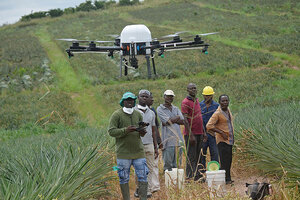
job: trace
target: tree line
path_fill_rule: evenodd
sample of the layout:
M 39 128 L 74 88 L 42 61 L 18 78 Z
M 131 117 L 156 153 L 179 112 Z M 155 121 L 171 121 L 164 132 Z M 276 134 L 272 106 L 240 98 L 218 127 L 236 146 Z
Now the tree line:
M 21 21 L 29 21 L 32 19 L 47 17 L 47 16 L 54 17 L 58 17 L 63 15 L 64 14 L 70 14 L 81 11 L 83 12 L 87 12 L 95 10 L 107 9 L 109 7 L 113 5 L 125 6 L 138 4 L 140 0 L 120 0 L 118 4 L 115 0 L 104 1 L 106 0 L 94 0 L 93 2 L 90 0 L 86 0 L 86 1 L 82 3 L 75 7 L 69 7 L 62 10 L 63 9 L 58 8 L 49 10 L 50 11 L 42 11 L 34 12 L 30 14 L 22 16 L 20 20 Z

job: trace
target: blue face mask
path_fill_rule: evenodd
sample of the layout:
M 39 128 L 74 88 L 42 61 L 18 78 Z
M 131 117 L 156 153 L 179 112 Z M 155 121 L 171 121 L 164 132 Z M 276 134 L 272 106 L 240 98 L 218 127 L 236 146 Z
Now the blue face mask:
M 134 108 L 129 108 L 123 107 L 123 111 L 128 114 L 132 114 L 134 110 Z

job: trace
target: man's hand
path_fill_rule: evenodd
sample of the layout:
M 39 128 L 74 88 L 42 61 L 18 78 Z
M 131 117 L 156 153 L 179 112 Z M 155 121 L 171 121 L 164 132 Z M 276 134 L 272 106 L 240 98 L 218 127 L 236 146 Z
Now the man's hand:
M 170 118 L 170 120 L 172 123 L 176 123 L 180 120 L 180 116 L 178 114 L 177 116 Z
M 145 126 L 144 128 L 138 129 L 138 131 L 141 137 L 144 137 L 147 132 Z
M 155 159 L 158 157 L 159 153 L 157 148 L 156 147 L 154 151 L 155 155 Z
M 130 125 L 132 126 L 128 126 L 126 129 L 127 134 L 128 133 L 136 131 L 136 126 Z
M 204 133 L 203 137 L 203 141 L 204 143 L 207 142 L 208 137 L 206 133 Z
M 196 141 L 195 137 L 191 132 L 189 141 L 190 145 L 195 146 L 196 145 Z
M 159 149 L 163 149 L 163 143 L 160 143 L 159 145 Z
M 223 130 L 221 134 L 224 140 L 227 140 L 228 138 L 228 136 Z

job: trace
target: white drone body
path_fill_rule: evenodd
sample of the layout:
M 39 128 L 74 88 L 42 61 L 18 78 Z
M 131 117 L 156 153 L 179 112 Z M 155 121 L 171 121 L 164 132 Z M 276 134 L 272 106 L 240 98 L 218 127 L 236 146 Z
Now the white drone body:
M 139 55 L 140 54 L 139 52 L 142 46 L 150 46 L 150 42 L 152 41 L 151 33 L 150 30 L 144 25 L 140 24 L 138 25 L 127 25 L 122 31 L 120 35 L 120 42 L 122 47 L 129 47 L 130 49 L 130 44 L 133 44 L 134 46 L 134 53 L 135 55 Z M 145 49 L 146 51 L 146 55 L 150 55 L 151 53 L 151 49 Z M 123 51 L 120 51 L 120 54 L 124 56 Z M 130 53 L 131 55 L 131 50 Z
M 122 31 L 120 36 L 121 42 L 121 43 L 144 42 L 149 42 L 149 44 L 152 40 L 151 33 L 149 29 L 144 25 L 140 24 L 141 25 L 127 25 Z

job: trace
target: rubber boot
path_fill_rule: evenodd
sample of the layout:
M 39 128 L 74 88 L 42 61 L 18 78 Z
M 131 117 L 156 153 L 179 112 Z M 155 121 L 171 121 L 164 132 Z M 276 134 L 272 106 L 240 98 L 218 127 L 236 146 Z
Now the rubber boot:
M 122 192 L 123 200 L 130 200 L 130 196 L 129 185 L 128 183 L 124 184 L 120 184 L 121 192 Z
M 138 182 L 139 194 L 140 200 L 147 200 L 147 194 L 148 182 Z

